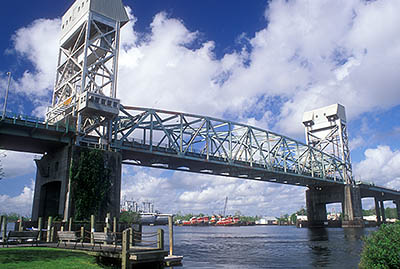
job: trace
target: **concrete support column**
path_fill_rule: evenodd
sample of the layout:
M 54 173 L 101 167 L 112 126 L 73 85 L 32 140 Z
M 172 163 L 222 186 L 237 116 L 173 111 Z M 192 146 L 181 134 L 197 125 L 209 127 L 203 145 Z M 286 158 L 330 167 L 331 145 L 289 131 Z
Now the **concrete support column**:
M 377 221 L 377 224 L 378 226 L 381 225 L 381 216 L 380 212 L 379 199 L 378 201 L 377 197 L 374 198 L 375 202 L 375 209 Z
M 344 216 L 342 223 L 342 227 L 363 227 L 364 224 L 362 216 L 362 211 L 361 196 L 359 187 L 355 186 L 351 184 L 347 184 L 344 188 L 343 210 Z
M 397 220 L 400 220 L 400 200 L 397 200 L 393 202 L 396 204 Z
M 384 202 L 382 199 L 380 202 L 380 206 L 382 219 L 382 223 L 386 223 L 385 211 Z
M 87 149 L 76 146 L 67 146 L 47 153 L 40 160 L 36 160 L 37 170 L 34 198 L 32 210 L 32 219 L 36 220 L 40 217 L 45 217 L 59 215 L 63 216 L 65 221 L 74 216 L 74 210 L 75 208 L 73 191 L 70 180 L 70 175 L 71 163 L 79 164 L 81 153 Z M 110 212 L 112 216 L 119 217 L 120 207 L 121 176 L 122 162 L 122 157 L 120 153 L 108 151 L 102 151 L 105 167 L 108 171 L 111 184 L 111 189 L 109 193 L 109 203 L 99 208 L 95 215 L 101 219 L 105 218 L 106 214 Z
M 323 227 L 325 222 L 327 221 L 326 203 L 325 203 L 319 199 L 319 195 L 318 191 L 310 189 L 306 191 L 306 202 L 307 210 L 308 226 L 311 227 Z

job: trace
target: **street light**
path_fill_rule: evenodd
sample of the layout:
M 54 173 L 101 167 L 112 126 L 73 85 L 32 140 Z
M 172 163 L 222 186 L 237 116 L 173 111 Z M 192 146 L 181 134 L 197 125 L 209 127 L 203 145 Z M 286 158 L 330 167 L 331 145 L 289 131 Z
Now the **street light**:
M 6 91 L 4 103 L 3 112 L 2 119 L 4 119 L 6 115 L 6 110 L 8 95 L 10 85 L 11 77 L 11 72 L 7 72 L 8 78 L 8 85 Z

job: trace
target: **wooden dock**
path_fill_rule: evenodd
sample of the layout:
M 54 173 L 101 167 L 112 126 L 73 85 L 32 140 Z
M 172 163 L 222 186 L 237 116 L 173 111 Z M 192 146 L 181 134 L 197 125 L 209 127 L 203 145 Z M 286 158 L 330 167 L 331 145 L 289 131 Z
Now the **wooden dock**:
M 104 232 L 95 232 L 94 217 L 91 218 L 90 231 L 85 230 L 84 225 L 77 231 L 72 231 L 72 219 L 68 222 L 68 232 L 63 225 L 58 232 L 52 222 L 52 217 L 49 217 L 47 228 L 44 232 L 42 228 L 43 223 L 41 218 L 39 218 L 37 233 L 38 233 L 37 240 L 39 247 L 47 247 L 65 249 L 74 252 L 82 252 L 114 264 L 121 264 L 121 268 L 125 269 L 130 268 L 161 268 L 171 266 L 181 265 L 183 257 L 179 256 L 173 255 L 173 221 L 172 216 L 169 216 L 169 251 L 164 249 L 164 230 L 159 228 L 157 232 L 147 233 L 142 233 L 143 230 L 137 231 L 132 228 L 127 228 L 121 232 L 117 232 L 117 223 L 114 219 L 112 233 L 110 230 L 110 223 L 106 222 L 107 226 L 104 226 Z M 22 240 L 17 240 L 1 242 L 0 245 L 7 246 L 11 248 L 22 247 L 34 247 L 30 241 L 25 240 L 21 237 Z M 19 233 L 33 233 L 30 231 L 25 231 L 21 220 L 18 227 Z M 7 238 L 5 226 L 1 231 L 2 238 Z M 4 226 L 5 219 L 1 226 Z
M 109 260 L 115 259 L 115 263 L 120 263 L 123 259 L 122 250 L 122 246 L 107 245 L 97 246 L 93 248 L 93 244 L 89 243 L 78 244 L 74 247 L 75 243 L 67 243 L 67 246 L 61 244 L 57 247 L 57 243 L 39 243 L 38 247 L 42 247 L 55 248 L 72 251 L 73 252 L 80 252 L 92 256 L 101 258 L 105 258 Z M 147 247 L 141 247 L 130 247 L 128 254 L 128 258 L 129 260 L 126 268 L 136 267 L 134 265 L 158 264 L 160 267 L 165 265 L 170 266 L 169 264 L 174 265 L 178 263 L 170 264 L 171 259 L 166 257 L 168 257 L 168 251 L 160 249 Z M 23 247 L 36 248 L 36 246 L 31 246 L 33 245 L 29 242 L 21 244 L 10 244 L 8 248 L 18 248 Z

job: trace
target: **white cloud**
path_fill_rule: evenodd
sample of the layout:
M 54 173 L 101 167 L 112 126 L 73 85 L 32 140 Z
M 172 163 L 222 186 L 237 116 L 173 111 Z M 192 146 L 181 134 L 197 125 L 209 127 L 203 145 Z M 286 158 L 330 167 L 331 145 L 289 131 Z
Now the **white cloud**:
M 28 96 L 42 97 L 47 95 L 53 90 L 56 69 L 59 39 L 59 30 L 61 23 L 61 19 L 38 19 L 28 26 L 18 29 L 12 38 L 14 42 L 13 52 L 14 52 L 22 59 L 28 59 L 33 65 L 34 69 L 32 70 L 27 69 L 21 78 L 19 78 L 15 81 L 16 89 L 19 93 L 24 93 Z
M 400 150 L 393 150 L 388 146 L 381 145 L 375 148 L 367 149 L 364 154 L 366 158 L 354 166 L 354 173 L 357 179 L 359 178 L 363 181 L 373 182 L 377 185 L 384 186 L 391 188 L 400 189 Z
M 124 174 L 122 180 L 122 197 L 140 202 L 151 201 L 155 203 L 155 208 L 164 213 L 168 213 L 180 211 L 187 213 L 222 213 L 226 196 L 228 199 L 227 214 L 233 214 L 237 211 L 250 215 L 273 215 L 278 216 L 290 212 L 294 212 L 305 205 L 305 199 L 304 188 L 284 185 L 273 184 L 259 181 L 246 180 L 181 172 L 173 172 L 171 176 L 163 176 L 160 169 L 134 168 L 124 166 Z
M 351 151 L 363 146 L 365 143 L 365 141 L 363 137 L 359 136 L 358 136 L 353 139 L 349 141 L 350 151 L 351 149 Z
M 4 180 L 26 175 L 33 175 L 36 170 L 34 159 L 36 155 L 28 153 L 24 153 L 11 151 L 4 151 L 6 157 L 0 159 L 4 170 L 5 175 Z
M 4 213 L 17 213 L 22 215 L 23 216 L 30 216 L 31 214 L 33 199 L 34 187 L 34 183 L 32 180 L 31 186 L 25 186 L 22 191 L 18 196 L 12 197 L 11 197 L 7 195 L 0 195 L 0 215 Z

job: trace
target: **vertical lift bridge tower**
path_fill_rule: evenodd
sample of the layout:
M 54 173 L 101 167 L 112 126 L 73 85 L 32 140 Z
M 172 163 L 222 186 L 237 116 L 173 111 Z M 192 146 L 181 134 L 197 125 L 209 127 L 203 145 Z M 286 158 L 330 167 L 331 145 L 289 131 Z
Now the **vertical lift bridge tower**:
M 344 106 L 337 104 L 332 105 L 303 113 L 303 122 L 305 129 L 306 140 L 307 144 L 329 154 L 334 156 L 341 161 L 342 165 L 340 170 L 345 180 L 345 184 L 344 188 L 338 188 L 338 190 L 333 190 L 334 187 L 320 188 L 308 190 L 306 196 L 309 222 L 316 221 L 317 226 L 319 221 L 326 221 L 326 204 L 332 202 L 342 202 L 343 217 L 343 226 L 360 226 L 362 222 L 362 212 L 360 192 L 354 183 L 352 176 L 352 168 L 351 163 L 345 110 Z M 336 201 L 332 201 L 332 195 Z M 336 192 L 336 196 L 331 194 Z
M 116 97 L 120 28 L 129 21 L 128 17 L 121 0 L 76 0 L 75 2 L 62 18 L 62 24 L 60 44 L 55 86 L 51 105 L 46 116 L 48 122 L 53 123 L 61 121 L 73 123 L 83 139 L 92 133 L 99 138 L 103 144 L 107 144 L 111 138 L 110 127 L 111 121 L 119 112 L 119 101 Z
M 55 85 L 51 104 L 46 115 L 46 120 L 50 123 L 67 124 L 76 128 L 77 134 L 75 144 L 67 147 L 49 152 L 36 162 L 38 168 L 37 173 L 32 218 L 60 215 L 67 219 L 73 212 L 73 204 L 71 192 L 69 169 L 72 161 L 79 160 L 81 148 L 78 146 L 91 141 L 107 149 L 111 139 L 111 122 L 118 115 L 120 102 L 116 97 L 117 77 L 120 36 L 120 28 L 127 23 L 129 19 L 121 0 L 76 0 L 62 18 L 60 45 Z M 99 213 L 110 212 L 118 217 L 120 202 L 121 156 L 117 153 L 104 151 L 105 166 L 111 170 L 112 191 L 110 204 Z

